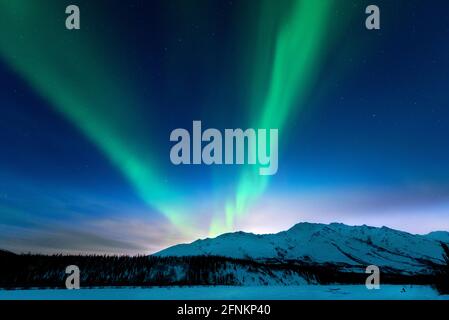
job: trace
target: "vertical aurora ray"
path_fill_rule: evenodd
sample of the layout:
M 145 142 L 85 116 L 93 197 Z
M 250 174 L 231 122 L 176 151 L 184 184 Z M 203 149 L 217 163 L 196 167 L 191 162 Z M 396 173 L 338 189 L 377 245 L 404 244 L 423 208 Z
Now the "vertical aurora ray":
M 323 47 L 329 20 L 329 14 L 334 2 L 330 0 L 321 1 L 311 0 L 294 0 L 291 9 L 286 5 L 283 9 L 291 11 L 281 18 L 280 25 L 273 42 L 267 37 L 263 44 L 258 46 L 259 50 L 256 54 L 256 63 L 264 63 L 270 55 L 270 50 L 274 50 L 271 62 L 268 84 L 264 86 L 265 80 L 259 78 L 267 73 L 259 70 L 256 65 L 255 94 L 253 103 L 262 102 L 262 108 L 258 112 L 255 105 L 251 111 L 257 113 L 253 123 L 253 128 L 279 129 L 280 143 L 285 142 L 287 122 L 289 118 L 303 106 L 307 94 L 313 84 L 322 54 Z M 252 202 L 262 195 L 268 187 L 270 176 L 260 176 L 257 166 L 246 166 L 243 170 L 237 186 L 235 197 L 226 203 L 224 221 L 219 217 L 212 221 L 209 234 L 213 235 L 232 230 L 236 217 L 240 216 L 245 213 Z M 272 1 L 264 1 L 260 25 L 263 32 L 269 35 L 271 27 L 264 27 L 264 22 L 270 23 L 273 12 L 277 12 L 277 5 Z M 257 96 L 261 92 L 268 92 L 263 97 Z M 269 88 L 264 91 L 265 87 Z
M 89 140 L 93 142 L 120 171 L 131 184 L 143 200 L 153 209 L 161 213 L 176 226 L 181 226 L 185 217 L 181 208 L 176 207 L 181 196 L 173 187 L 165 184 L 153 155 L 148 145 L 139 144 L 139 137 L 134 128 L 138 119 L 129 111 L 136 102 L 131 88 L 121 77 L 123 71 L 111 57 L 107 47 L 98 44 L 103 40 L 88 36 L 89 32 L 78 31 L 74 32 L 67 31 L 64 27 L 65 16 L 55 10 L 65 7 L 52 4 L 46 5 L 41 1 L 33 1 L 23 0 L 7 1 L 1 0 L 0 5 L 0 57 L 26 80 L 36 92 L 49 101 L 54 108 L 81 131 Z M 189 232 L 189 227 L 183 226 L 183 231 Z M 54 19 L 59 16 L 64 19 Z

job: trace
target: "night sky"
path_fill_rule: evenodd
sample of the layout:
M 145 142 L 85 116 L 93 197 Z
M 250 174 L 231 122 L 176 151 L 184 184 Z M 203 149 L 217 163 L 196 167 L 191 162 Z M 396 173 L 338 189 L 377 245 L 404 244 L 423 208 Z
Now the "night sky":
M 259 233 L 282 231 L 299 222 L 339 222 L 355 225 L 385 226 L 415 233 L 449 229 L 449 1 L 304 0 L 220 1 L 216 0 L 98 1 L 0 0 L 0 248 L 20 252 L 83 252 L 133 254 L 154 252 L 172 244 L 238 230 Z M 177 128 L 191 129 L 193 120 L 201 120 L 204 128 L 279 128 L 279 170 L 274 176 L 259 176 L 253 166 L 173 165 L 170 161 L 170 132 Z M 76 3 L 81 9 L 81 31 L 65 29 L 65 7 Z M 371 3 L 381 7 L 381 30 L 365 29 L 365 7 Z

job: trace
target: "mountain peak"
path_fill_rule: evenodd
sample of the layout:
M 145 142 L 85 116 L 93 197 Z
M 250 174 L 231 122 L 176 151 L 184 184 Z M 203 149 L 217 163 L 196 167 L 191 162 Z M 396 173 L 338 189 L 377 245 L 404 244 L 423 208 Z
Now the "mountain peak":
M 315 228 L 313 229 L 322 228 L 326 226 L 327 225 L 320 223 L 314 223 L 304 222 L 300 222 L 294 225 L 289 229 L 286 231 L 306 229 L 310 229 Z
M 449 232 L 445 231 L 434 231 L 424 235 L 427 237 L 436 240 L 449 243 Z

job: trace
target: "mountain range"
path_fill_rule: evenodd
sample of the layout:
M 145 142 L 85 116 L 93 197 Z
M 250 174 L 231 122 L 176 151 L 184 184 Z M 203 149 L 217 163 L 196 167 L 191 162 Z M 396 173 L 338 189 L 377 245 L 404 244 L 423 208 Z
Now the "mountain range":
M 433 232 L 426 235 L 416 235 L 384 227 L 352 226 L 336 223 L 328 224 L 299 223 L 288 230 L 274 234 L 259 235 L 241 232 L 230 233 L 185 244 L 176 245 L 149 256 L 54 255 L 18 254 L 0 250 L 0 288 L 33 288 L 37 287 L 54 288 L 65 287 L 66 265 L 77 265 L 83 274 L 82 284 L 86 287 L 137 286 L 215 286 L 219 285 L 234 286 L 329 284 L 364 284 L 367 276 L 365 272 L 368 265 L 377 265 L 381 272 L 381 280 L 383 284 L 405 284 L 440 285 L 447 282 L 446 278 L 449 272 L 444 256 L 445 244 L 449 245 L 449 233 L 444 231 Z
M 285 263 L 298 262 L 316 265 L 336 265 L 342 270 L 359 272 L 369 265 L 375 265 L 387 272 L 412 275 L 433 273 L 433 267 L 444 263 L 441 242 L 449 243 L 449 232 L 442 231 L 434 232 L 424 235 L 417 235 L 384 227 L 353 226 L 337 223 L 328 224 L 298 223 L 288 230 L 274 234 L 267 234 L 259 235 L 251 233 L 239 232 L 223 234 L 215 238 L 209 238 L 195 241 L 189 244 L 181 244 L 170 247 L 153 255 L 160 257 L 217 256 L 239 259 L 247 259 L 265 263 Z

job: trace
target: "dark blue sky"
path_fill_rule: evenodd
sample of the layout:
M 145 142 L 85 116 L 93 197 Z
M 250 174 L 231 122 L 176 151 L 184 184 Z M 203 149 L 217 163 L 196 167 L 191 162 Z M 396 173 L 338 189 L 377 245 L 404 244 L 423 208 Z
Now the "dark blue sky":
M 41 13 L 51 22 L 36 25 L 23 23 L 19 10 L 7 17 L 18 23 L 1 33 L 0 71 L 0 244 L 15 251 L 37 251 L 150 252 L 170 244 L 210 234 L 210 222 L 223 212 L 227 196 L 236 192 L 241 171 L 239 167 L 173 166 L 169 159 L 171 130 L 181 127 L 189 129 L 193 120 L 201 120 L 205 126 L 220 129 L 249 127 L 258 111 L 247 102 L 255 79 L 249 71 L 271 67 L 254 65 L 258 53 L 255 38 L 261 21 L 256 18 L 261 6 L 249 1 L 167 1 L 96 2 L 78 1 L 82 15 L 82 29 L 78 35 L 66 39 L 65 29 L 51 34 L 52 41 L 68 44 L 64 50 L 33 43 L 32 36 L 46 37 L 46 32 L 64 22 L 65 14 L 52 19 L 66 4 L 38 0 L 52 8 L 46 13 L 34 6 L 37 22 Z M 297 102 L 280 135 L 279 172 L 270 179 L 269 185 L 243 216 L 238 218 L 232 228 L 257 232 L 278 231 L 300 221 L 341 222 L 356 224 L 386 225 L 412 232 L 426 232 L 436 229 L 449 229 L 449 26 L 447 19 L 449 4 L 445 1 L 373 1 L 381 8 L 381 31 L 368 31 L 364 27 L 366 1 L 335 1 L 330 15 L 320 61 L 314 72 L 306 98 Z M 80 123 L 69 116 L 57 92 L 69 103 L 71 93 L 79 99 L 93 95 L 96 99 L 90 107 L 92 120 L 112 130 L 111 140 L 125 141 L 124 153 L 136 154 L 157 173 L 158 179 L 150 184 L 181 192 L 172 198 L 177 207 L 189 208 L 189 231 L 181 235 L 177 226 L 141 193 L 145 186 L 136 186 L 138 178 L 130 181 L 123 168 Z M 55 78 L 71 83 L 70 90 L 48 85 L 47 78 L 28 71 L 28 65 L 13 62 L 35 58 L 34 65 L 41 63 Z M 275 51 L 276 30 L 280 30 L 293 1 L 275 5 L 272 23 L 276 25 L 270 51 Z M 102 84 L 86 86 L 70 72 L 74 62 L 94 84 L 107 80 Z M 16 56 L 4 44 L 21 43 L 24 37 L 28 42 Z M 115 96 L 125 97 L 110 111 L 100 103 L 114 100 Z M 99 60 L 82 60 L 94 56 Z

